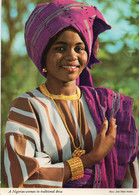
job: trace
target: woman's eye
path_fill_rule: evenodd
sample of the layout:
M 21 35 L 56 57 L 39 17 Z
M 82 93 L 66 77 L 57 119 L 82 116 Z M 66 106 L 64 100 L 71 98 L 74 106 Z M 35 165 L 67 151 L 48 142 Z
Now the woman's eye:
M 64 47 L 56 47 L 55 50 L 60 51 L 64 51 Z
M 80 52 L 85 49 L 82 47 L 76 47 L 75 50 L 76 52 Z

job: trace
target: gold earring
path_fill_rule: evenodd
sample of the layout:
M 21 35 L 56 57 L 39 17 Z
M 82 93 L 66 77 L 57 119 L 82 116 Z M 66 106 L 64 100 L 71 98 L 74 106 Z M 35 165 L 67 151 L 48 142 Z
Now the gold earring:
M 43 73 L 46 73 L 47 71 L 44 67 L 42 70 Z

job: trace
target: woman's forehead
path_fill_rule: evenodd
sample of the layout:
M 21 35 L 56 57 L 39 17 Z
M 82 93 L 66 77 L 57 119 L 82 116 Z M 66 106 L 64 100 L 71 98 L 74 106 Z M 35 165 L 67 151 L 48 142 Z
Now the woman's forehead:
M 69 44 L 67 43 L 80 44 L 84 44 L 84 43 L 79 34 L 75 31 L 71 29 L 67 30 L 66 30 L 62 32 L 61 32 L 57 39 L 54 43 L 55 44 L 67 44 L 65 43 Z

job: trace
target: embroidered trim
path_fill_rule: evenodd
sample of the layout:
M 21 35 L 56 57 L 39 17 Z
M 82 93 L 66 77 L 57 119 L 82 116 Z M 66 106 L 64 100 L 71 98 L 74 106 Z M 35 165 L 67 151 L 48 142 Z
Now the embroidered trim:
M 76 100 L 80 99 L 81 95 L 81 93 L 80 89 L 76 86 L 77 93 L 74 95 L 67 96 L 69 95 L 65 96 L 67 95 L 59 95 L 51 94 L 51 96 L 50 96 L 48 91 L 45 85 L 45 83 L 44 83 L 42 84 L 41 84 L 39 88 L 40 88 L 40 90 L 45 96 L 49 98 L 53 97 L 53 99 L 64 100 Z

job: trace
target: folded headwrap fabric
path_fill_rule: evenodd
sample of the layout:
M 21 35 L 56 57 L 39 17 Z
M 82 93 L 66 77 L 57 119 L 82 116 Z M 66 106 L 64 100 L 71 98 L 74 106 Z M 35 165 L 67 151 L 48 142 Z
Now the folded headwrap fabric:
M 34 10 L 31 14 L 25 25 L 25 41 L 27 50 L 29 55 L 35 64 L 42 75 L 45 76 L 41 69 L 41 60 L 42 54 L 44 50 L 50 39 L 63 29 L 70 26 L 74 27 L 84 38 L 89 52 L 89 56 L 87 66 L 88 68 L 92 68 L 92 64 L 99 62 L 93 51 L 94 44 L 97 39 L 98 35 L 106 30 L 112 28 L 107 23 L 100 12 L 99 12 L 95 6 L 90 5 L 86 3 L 80 3 L 76 1 L 70 0 L 54 0 L 49 3 L 39 4 Z M 85 68 L 83 72 L 77 80 L 77 84 L 78 86 L 82 85 L 87 86 L 93 86 L 93 83 L 90 72 Z

